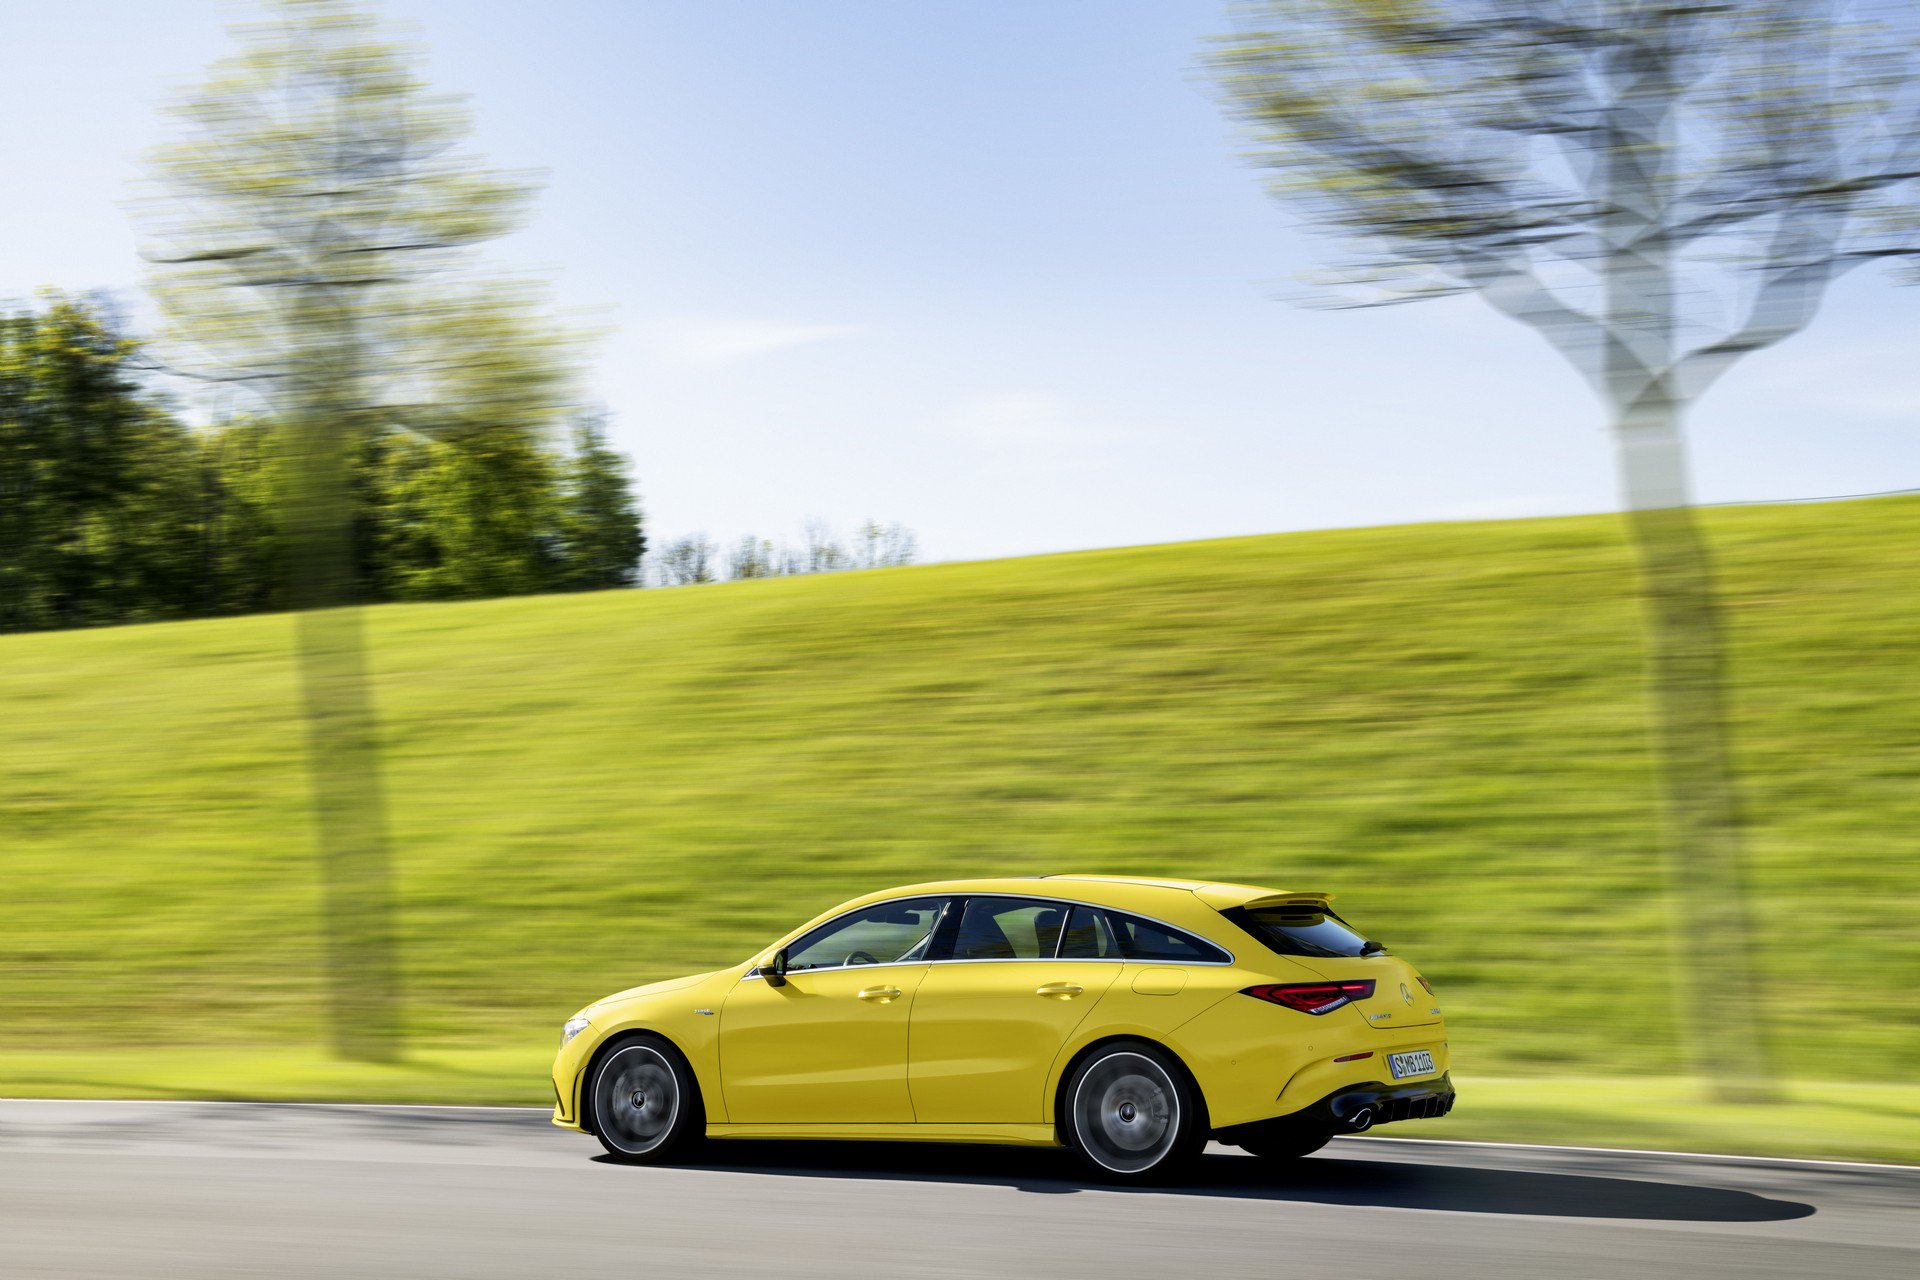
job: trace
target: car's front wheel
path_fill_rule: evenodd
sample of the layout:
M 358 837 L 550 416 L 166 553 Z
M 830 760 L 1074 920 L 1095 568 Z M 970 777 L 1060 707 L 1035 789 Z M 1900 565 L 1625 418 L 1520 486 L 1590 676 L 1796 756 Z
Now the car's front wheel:
M 620 1041 L 597 1062 L 589 1083 L 595 1134 L 611 1156 L 635 1163 L 660 1163 L 684 1152 L 705 1133 L 704 1109 L 696 1080 L 684 1057 L 667 1040 L 644 1034 Z
M 1204 1145 L 1207 1129 L 1202 1103 L 1183 1068 L 1165 1051 L 1144 1042 L 1123 1042 L 1101 1047 L 1078 1064 L 1067 1080 L 1061 1117 L 1066 1140 L 1097 1173 L 1110 1179 L 1145 1180 L 1172 1176 L 1193 1159 Z

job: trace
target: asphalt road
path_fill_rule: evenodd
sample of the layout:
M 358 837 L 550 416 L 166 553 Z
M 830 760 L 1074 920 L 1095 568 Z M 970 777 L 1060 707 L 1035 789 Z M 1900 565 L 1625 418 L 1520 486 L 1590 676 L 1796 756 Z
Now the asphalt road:
M 1173 1190 L 1121 1190 L 1088 1185 L 1060 1153 L 956 1147 L 719 1143 L 695 1166 L 657 1170 L 605 1163 L 592 1139 L 550 1128 L 542 1112 L 253 1104 L 0 1102 L 0 1277 L 544 1277 L 548 1276 L 1019 1277 L 1329 1276 L 1430 1280 L 1440 1277 L 1920 1277 L 1920 1170 L 1342 1138 L 1321 1154 L 1278 1171 L 1216 1146 L 1189 1183 Z

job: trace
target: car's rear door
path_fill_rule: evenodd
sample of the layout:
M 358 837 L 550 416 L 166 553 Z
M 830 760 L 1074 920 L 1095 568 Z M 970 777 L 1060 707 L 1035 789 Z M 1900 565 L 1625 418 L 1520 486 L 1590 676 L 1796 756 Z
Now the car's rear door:
M 720 1010 L 720 1068 L 728 1118 L 732 1123 L 829 1124 L 902 1123 L 914 1120 L 907 1084 L 909 1014 L 928 968 L 923 958 L 945 904 L 944 898 L 932 897 L 878 904 L 853 911 L 815 929 L 788 947 L 788 971 L 782 984 L 751 976 L 740 981 Z
M 950 955 L 929 965 L 911 1010 L 908 1077 L 915 1118 L 922 1123 L 1034 1123 L 1049 1120 L 1045 1088 L 1050 1069 L 1066 1040 L 1121 969 L 1111 936 L 1103 942 L 1109 954 L 1101 957 L 1090 930 L 1077 956 L 1060 956 L 1069 904 L 1016 897 L 980 896 L 957 903 L 958 923 L 951 933 Z

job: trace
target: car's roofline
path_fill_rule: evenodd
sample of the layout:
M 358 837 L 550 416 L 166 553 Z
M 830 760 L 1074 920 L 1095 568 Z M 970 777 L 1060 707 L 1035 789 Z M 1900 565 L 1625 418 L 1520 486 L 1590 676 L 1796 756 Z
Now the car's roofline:
M 1076 892 L 1086 893 L 1088 902 L 1102 902 L 1112 891 L 1147 890 L 1169 895 L 1193 895 L 1216 910 L 1263 901 L 1297 897 L 1326 899 L 1331 895 L 1222 881 L 1091 873 L 1055 873 L 1046 875 L 972 878 L 933 881 L 894 887 L 868 894 L 842 905 L 851 906 L 865 900 L 879 900 L 921 893 L 965 893 L 1038 894 L 1044 896 L 1071 896 Z
M 1060 874 L 938 880 L 884 888 L 840 902 L 791 931 L 749 963 L 758 963 L 775 948 L 848 911 L 888 901 L 921 896 L 948 895 L 981 895 L 1026 896 L 1063 901 L 1075 901 L 1150 916 L 1160 921 L 1198 932 L 1231 951 L 1235 949 L 1217 936 L 1219 912 L 1256 902 L 1295 897 L 1312 897 L 1324 902 L 1327 894 L 1293 894 L 1269 888 L 1225 882 L 1114 875 Z

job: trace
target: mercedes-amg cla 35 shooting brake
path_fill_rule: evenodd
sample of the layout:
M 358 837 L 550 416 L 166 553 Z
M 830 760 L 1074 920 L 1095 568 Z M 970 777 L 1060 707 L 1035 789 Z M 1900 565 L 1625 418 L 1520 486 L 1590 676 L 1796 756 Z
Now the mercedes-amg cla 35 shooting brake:
M 1432 987 L 1407 963 L 1333 913 L 1327 895 L 1204 882 L 1092 876 L 938 882 L 874 893 L 833 908 L 740 965 L 651 984 L 606 997 L 567 1021 L 553 1072 L 556 1125 L 593 1134 L 616 1158 L 667 1162 L 703 1138 L 889 1139 L 1069 1146 L 1102 1177 L 1163 1178 L 1214 1138 L 1271 1159 L 1304 1156 L 1337 1134 L 1449 1111 L 1454 1101 L 1445 1028 Z

